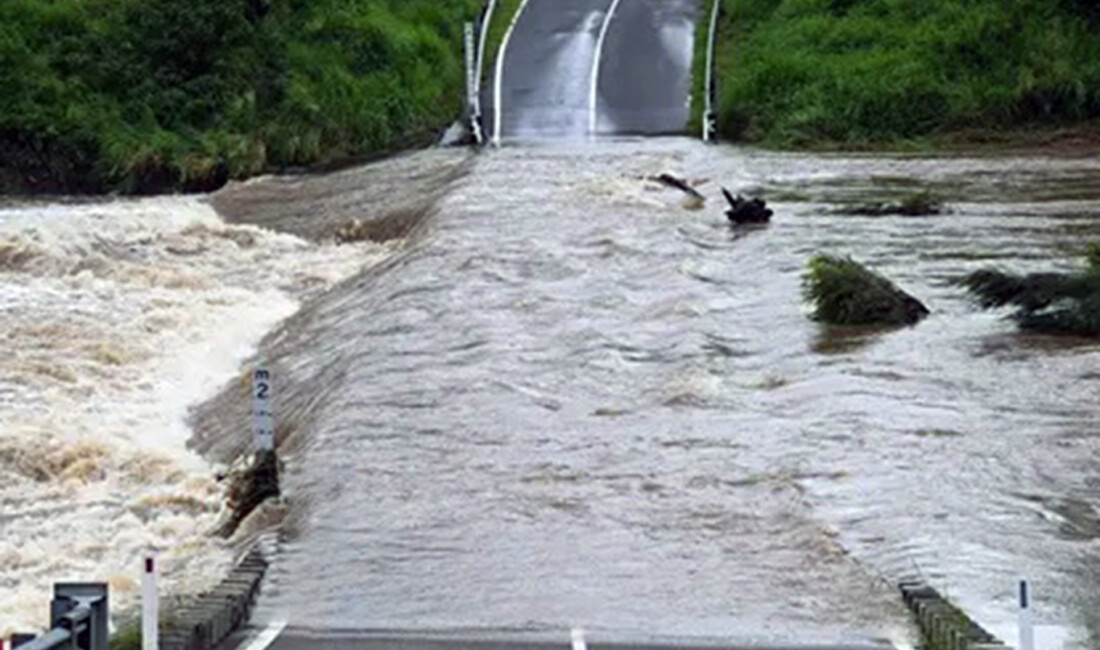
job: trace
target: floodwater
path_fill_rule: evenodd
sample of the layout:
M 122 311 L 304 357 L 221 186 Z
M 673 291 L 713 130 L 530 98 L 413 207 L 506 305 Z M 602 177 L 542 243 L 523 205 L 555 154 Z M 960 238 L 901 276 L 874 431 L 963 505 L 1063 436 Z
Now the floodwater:
M 451 183 L 401 254 L 325 295 L 266 339 L 265 353 L 282 381 L 290 519 L 257 617 L 315 630 L 462 630 L 552 632 L 579 626 L 613 637 L 677 636 L 814 642 L 912 638 L 892 584 L 920 577 L 949 595 L 1005 640 L 1015 642 L 1013 593 L 1018 577 L 1031 579 L 1041 637 L 1051 647 L 1090 647 L 1088 613 L 1095 610 L 1100 522 L 1095 510 L 1100 341 L 1023 335 L 1002 314 L 979 311 L 951 279 L 989 265 L 1021 272 L 1073 269 L 1086 239 L 1100 237 L 1100 161 L 1090 158 L 823 156 L 770 153 L 671 139 L 513 146 L 478 154 L 467 175 Z M 799 293 L 806 258 L 817 252 L 852 255 L 925 301 L 933 314 L 918 326 L 891 331 L 833 332 L 810 320 Z M 925 217 L 860 217 L 841 214 L 852 202 L 897 199 L 927 190 L 947 203 L 947 214 Z M 766 228 L 732 231 L 723 218 L 719 185 L 768 197 L 777 214 Z M 694 179 L 710 200 L 693 211 L 680 194 L 644 179 L 664 171 Z M 221 398 L 203 416 L 207 439 L 232 400 Z M 245 217 L 263 224 L 267 207 L 258 200 Z
M 661 139 L 516 145 L 475 155 L 434 151 L 311 180 L 256 182 L 232 188 L 212 201 L 238 225 L 219 223 L 204 200 L 8 208 L 0 217 L 5 234 L 47 229 L 91 239 L 89 244 L 42 243 L 51 260 L 113 250 L 126 275 L 101 265 L 7 263 L 1 278 L 6 331 L 17 313 L 38 327 L 6 338 L 0 448 L 38 449 L 37 440 L 110 440 L 101 471 L 26 477 L 4 488 L 0 558 L 29 551 L 29 541 L 71 539 L 70 546 L 46 548 L 4 576 L 28 601 L 45 602 L 50 579 L 92 577 L 136 559 L 154 531 L 167 554 L 177 539 L 154 522 L 175 521 L 191 567 L 232 552 L 195 534 L 216 515 L 215 505 L 143 521 L 129 504 L 146 492 L 202 488 L 200 503 L 216 502 L 209 466 L 248 440 L 237 363 L 258 343 L 273 372 L 288 505 L 284 533 L 255 618 L 312 630 L 444 630 L 554 634 L 579 626 L 609 638 L 686 637 L 773 641 L 913 641 L 892 583 L 917 576 L 939 588 L 1011 644 L 1017 579 L 1030 578 L 1045 648 L 1091 648 L 1100 570 L 1096 424 L 1100 379 L 1100 340 L 1021 335 L 1003 313 L 979 311 L 950 279 L 989 265 L 1020 272 L 1073 269 L 1086 239 L 1100 239 L 1100 160 L 1029 155 L 950 158 L 784 154 Z M 808 318 L 799 287 L 806 259 L 817 252 L 851 254 L 927 303 L 933 314 L 915 327 L 886 331 L 830 331 Z M 949 213 L 926 217 L 859 217 L 842 214 L 852 202 L 895 199 L 924 189 L 945 201 Z M 763 195 L 776 212 L 768 227 L 733 231 L 725 222 L 719 186 Z M 126 460 L 164 442 L 176 481 L 126 474 Z M 335 231 L 380 216 L 402 226 L 385 229 L 384 243 L 327 244 Z M 665 171 L 693 180 L 709 200 L 701 210 L 644 177 Z M 178 447 L 183 411 L 230 381 L 190 419 L 205 461 Z M 84 554 L 92 521 L 113 522 L 102 557 Z M 165 268 L 202 279 L 197 288 L 155 280 Z M 113 497 L 96 516 L 82 500 L 100 491 Z M 159 387 L 187 380 L 192 388 L 169 399 Z M 89 335 L 37 331 L 54 322 Z M 19 605 L 0 599 L 0 621 Z M 137 247 L 94 247 L 96 238 Z M 9 472 L 14 454 L 0 454 L 0 467 Z M 224 233 L 251 235 L 249 247 Z M 88 224 L 71 215 L 102 214 Z

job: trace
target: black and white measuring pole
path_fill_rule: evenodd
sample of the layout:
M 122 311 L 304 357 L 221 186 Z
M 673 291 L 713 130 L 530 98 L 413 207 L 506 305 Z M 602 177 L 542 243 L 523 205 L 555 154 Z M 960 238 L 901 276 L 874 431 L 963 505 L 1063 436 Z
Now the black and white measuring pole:
M 253 371 L 252 380 L 252 416 L 256 450 L 260 453 L 274 451 L 274 414 L 272 404 L 272 391 L 271 374 L 262 359 L 257 362 Z
M 1031 594 L 1029 590 L 1029 583 L 1025 580 L 1020 580 L 1019 585 L 1019 614 L 1018 618 L 1019 638 L 1019 650 L 1034 650 L 1034 633 L 1031 612 Z
M 159 643 L 158 634 L 159 612 L 159 596 L 157 584 L 156 557 L 151 553 L 144 558 L 141 585 L 142 596 L 141 600 L 142 606 L 142 650 L 157 650 Z

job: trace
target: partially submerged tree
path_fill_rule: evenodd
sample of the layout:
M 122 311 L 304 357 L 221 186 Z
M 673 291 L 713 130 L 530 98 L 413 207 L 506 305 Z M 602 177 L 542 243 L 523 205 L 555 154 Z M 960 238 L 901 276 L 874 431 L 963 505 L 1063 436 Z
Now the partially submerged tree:
M 920 301 L 898 288 L 887 279 L 867 269 L 850 258 L 827 255 L 817 255 L 809 260 L 807 270 L 803 276 L 803 292 L 805 299 L 815 305 L 814 318 L 827 323 L 841 325 L 910 325 L 916 323 L 929 314 L 929 310 Z
M 974 294 L 983 308 L 996 308 L 1010 305 L 1017 308 L 1010 316 L 1024 329 L 1052 333 L 1091 335 L 1100 334 L 1100 242 L 1088 244 L 1086 251 L 1087 269 L 1077 273 L 1037 273 L 1017 275 L 989 269 L 977 270 L 958 281 Z

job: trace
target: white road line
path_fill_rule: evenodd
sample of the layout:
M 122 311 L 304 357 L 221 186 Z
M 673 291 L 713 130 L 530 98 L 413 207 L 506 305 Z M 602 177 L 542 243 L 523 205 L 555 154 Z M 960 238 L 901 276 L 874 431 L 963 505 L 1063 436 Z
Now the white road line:
M 502 115 L 502 93 L 501 88 L 504 62 L 507 48 L 515 26 L 527 5 L 529 0 L 523 0 L 512 19 L 502 40 L 497 58 L 494 88 L 494 123 L 492 143 L 496 148 L 500 146 Z
M 597 105 L 599 72 L 604 42 L 612 20 L 619 4 L 620 0 L 613 0 L 604 21 L 596 43 L 594 56 L 593 69 L 591 75 L 591 85 L 589 101 L 589 136 L 595 135 L 597 127 Z
M 583 629 L 579 628 L 573 628 L 571 631 L 571 642 L 572 650 L 587 650 L 587 646 L 585 641 Z
M 277 622 L 271 624 L 259 634 L 247 645 L 239 650 L 265 650 L 274 641 L 287 625 L 285 621 Z

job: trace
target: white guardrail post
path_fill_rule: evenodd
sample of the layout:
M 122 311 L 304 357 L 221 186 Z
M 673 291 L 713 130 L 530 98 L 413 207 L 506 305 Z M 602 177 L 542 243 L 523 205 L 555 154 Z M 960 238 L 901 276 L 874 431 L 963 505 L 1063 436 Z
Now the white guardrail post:
M 1034 634 L 1030 603 L 1031 603 L 1031 595 L 1029 591 L 1029 583 L 1025 580 L 1020 580 L 1019 585 L 1019 610 L 1018 615 L 1019 637 L 1019 650 L 1034 650 Z
M 158 650 L 159 644 L 158 634 L 159 618 L 159 596 L 157 582 L 156 555 L 150 554 L 144 558 L 141 583 L 142 623 L 142 650 Z
M 704 92 L 705 106 L 702 118 L 702 138 L 704 142 L 710 142 L 715 133 L 716 118 L 714 110 L 715 91 L 714 64 L 717 26 L 720 7 L 722 0 L 713 0 L 712 9 L 708 32 L 708 39 L 706 55 Z

